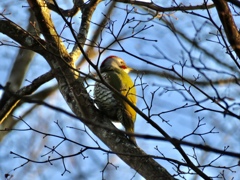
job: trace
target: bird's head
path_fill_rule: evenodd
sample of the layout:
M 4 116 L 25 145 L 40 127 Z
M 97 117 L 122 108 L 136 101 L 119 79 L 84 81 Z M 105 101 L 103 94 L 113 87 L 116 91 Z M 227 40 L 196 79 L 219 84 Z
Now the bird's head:
M 127 74 L 128 73 L 133 69 L 129 67 L 128 67 L 125 62 L 124 60 L 119 57 L 115 56 L 110 56 L 106 58 L 102 63 L 100 67 L 100 71 L 103 72 L 109 70 L 113 70 L 115 68 L 124 70 Z

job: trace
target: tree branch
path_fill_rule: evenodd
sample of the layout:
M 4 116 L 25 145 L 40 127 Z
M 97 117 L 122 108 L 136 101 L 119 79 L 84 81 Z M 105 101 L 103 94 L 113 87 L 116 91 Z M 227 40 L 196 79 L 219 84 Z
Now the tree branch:
M 91 0 L 89 4 L 85 4 L 80 7 L 82 10 L 82 19 L 78 34 L 76 38 L 76 42 L 71 53 L 70 54 L 73 59 L 76 60 L 78 59 L 81 53 L 83 53 L 83 49 L 79 46 L 84 46 L 88 33 L 92 16 L 97 6 L 101 1 L 102 0 Z M 84 56 L 86 59 L 85 55 Z
M 213 0 L 214 3 L 218 12 L 218 14 L 223 26 L 229 42 L 231 46 L 236 53 L 239 58 L 240 58 L 240 35 L 237 27 L 232 16 L 232 14 L 228 6 L 227 1 L 223 0 Z M 236 60 L 235 63 L 240 70 L 240 65 Z
M 73 7 L 70 9 L 65 10 L 59 7 L 56 7 L 56 6 L 53 1 L 54 0 L 51 0 L 51 3 L 50 1 L 46 1 L 48 8 L 59 14 L 61 14 L 65 16 L 66 17 L 72 17 L 78 13 L 80 9 L 79 6 L 80 2 L 82 4 L 85 3 L 81 1 L 83 0 L 75 0 L 74 3 Z
M 40 53 L 40 54 L 46 51 L 46 42 L 40 38 L 32 35 L 28 32 L 23 29 L 13 22 L 8 19 L 6 20 L 0 20 L 0 32 L 6 35 L 11 38 L 17 42 L 22 45 L 22 48 L 30 49 L 31 50 Z
M 237 84 L 240 79 L 236 77 L 237 78 L 228 78 L 214 79 L 210 82 L 206 80 L 197 80 L 193 78 L 187 77 L 185 79 L 193 84 L 193 83 L 200 86 L 205 87 L 211 86 L 211 84 L 218 85 L 222 85 Z M 153 76 L 151 75 L 157 76 L 163 78 L 165 78 L 176 81 L 182 81 L 182 79 L 170 72 L 165 72 L 149 70 L 143 69 L 145 70 L 138 70 L 137 73 L 140 74 L 144 74 L 144 76 Z
M 149 2 L 142 1 L 128 0 L 117 0 L 117 2 L 121 2 L 123 3 L 130 4 L 134 5 L 143 6 L 150 9 L 160 12 L 166 12 L 175 11 L 179 11 L 196 10 L 209 8 L 213 8 L 214 6 L 214 4 L 210 4 L 206 6 L 205 4 L 192 6 L 193 5 L 187 6 L 180 4 L 179 6 L 171 7 L 163 7 L 156 4 L 153 1 Z
M 20 50 L 19 48 L 18 54 L 11 68 L 12 68 L 7 83 L 8 88 L 7 89 L 12 92 L 13 92 L 17 91 L 20 87 L 22 83 L 29 66 L 29 65 L 32 60 L 35 53 L 34 51 L 21 48 Z M 29 24 L 28 22 L 27 32 L 31 33 L 31 36 L 38 37 L 39 35 L 38 25 L 36 23 L 35 25 L 31 22 L 34 22 L 35 18 L 31 11 L 30 10 Z M 2 111 L 4 111 L 2 108 L 11 97 L 8 92 L 9 91 L 4 91 L 4 92 L 0 100 L 0 114 L 2 114 L 6 113 Z M 0 125 L 3 121 L 3 120 L 0 115 Z M 12 107 L 8 107 L 9 110 Z M 13 26 L 13 30 L 14 32 L 14 28 Z
M 24 87 L 16 92 L 16 96 L 11 96 L 11 98 L 5 103 L 0 112 L 0 124 L 4 121 L 21 100 L 21 97 L 32 94 L 36 89 L 37 89 L 43 84 L 50 80 L 54 77 L 52 72 L 51 71 L 41 76 L 36 79 L 29 85 Z M 9 89 L 5 89 L 5 92 L 9 91 L 7 90 Z
M 51 48 L 52 52 L 60 57 L 65 57 L 64 59 L 68 61 L 66 62 L 71 62 L 71 58 L 68 55 L 67 49 L 65 48 L 64 44 L 61 39 L 57 32 L 50 16 L 49 17 L 50 12 L 44 0 L 28 0 L 28 2 L 31 8 L 34 13 L 39 25 L 41 32 L 45 38 L 45 39 L 48 44 L 49 48 Z

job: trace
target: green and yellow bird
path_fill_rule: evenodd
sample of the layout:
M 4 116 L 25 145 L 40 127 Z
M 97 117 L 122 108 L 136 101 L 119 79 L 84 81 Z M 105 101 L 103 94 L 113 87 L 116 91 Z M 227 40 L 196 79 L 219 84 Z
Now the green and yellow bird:
M 100 111 L 110 118 L 117 122 L 121 122 L 127 132 L 134 133 L 134 125 L 136 118 L 136 112 L 131 106 L 115 93 L 103 84 L 97 81 L 94 88 L 94 93 L 95 101 Z M 132 69 L 127 66 L 123 59 L 116 56 L 108 56 L 102 63 L 100 67 L 100 71 L 101 75 L 105 81 L 129 100 L 132 104 L 136 106 L 137 98 L 136 93 L 136 89 L 133 82 L 131 78 L 128 74 Z M 135 136 L 130 136 L 130 140 L 135 144 L 136 144 Z

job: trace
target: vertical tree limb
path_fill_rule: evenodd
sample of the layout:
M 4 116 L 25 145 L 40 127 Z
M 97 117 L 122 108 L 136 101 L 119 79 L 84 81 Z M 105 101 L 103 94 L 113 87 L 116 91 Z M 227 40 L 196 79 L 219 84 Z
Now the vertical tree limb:
M 216 7 L 218 14 L 223 26 L 229 42 L 231 46 L 236 53 L 239 58 L 240 58 L 240 35 L 238 29 L 238 28 L 236 25 L 229 7 L 226 0 L 213 0 L 214 3 Z M 235 62 L 239 69 L 240 69 L 240 64 L 237 62 Z

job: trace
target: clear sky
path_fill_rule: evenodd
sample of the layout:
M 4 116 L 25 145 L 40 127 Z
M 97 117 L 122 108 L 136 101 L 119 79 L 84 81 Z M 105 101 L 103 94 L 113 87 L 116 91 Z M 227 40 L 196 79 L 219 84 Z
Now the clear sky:
M 120 38 L 130 37 L 120 41 L 121 45 L 113 45 L 100 56 L 100 61 L 110 55 L 117 55 L 124 59 L 128 65 L 139 71 L 148 70 L 163 74 L 165 68 L 170 68 L 174 66 L 179 73 L 183 73 L 184 77 L 193 79 L 199 75 L 199 81 L 230 78 L 233 73 L 238 77 L 238 72 L 232 72 L 216 60 L 220 60 L 234 66 L 232 61 L 217 41 L 215 28 L 204 18 L 180 12 L 165 13 L 163 17 L 172 22 L 177 30 L 181 32 L 183 36 L 173 34 L 161 19 L 153 19 L 148 15 L 143 15 L 144 11 L 136 6 L 134 10 L 126 16 L 126 9 L 130 10 L 132 6 L 118 3 L 115 10 L 107 24 L 114 27 L 113 31 L 116 35 L 121 29 Z M 210 111 L 195 112 L 201 107 L 193 106 L 194 102 L 188 101 L 192 97 L 183 88 L 190 89 L 195 98 L 200 101 L 204 101 L 205 97 L 200 91 L 195 89 L 186 83 L 182 86 L 181 81 L 173 81 L 165 77 L 143 74 L 131 73 L 131 78 L 136 79 L 138 98 L 137 107 L 145 113 L 150 114 L 152 119 L 172 137 L 181 138 L 186 137 L 184 140 L 196 143 L 206 144 L 221 149 L 229 145 L 228 151 L 239 152 L 240 142 L 239 120 Z M 82 179 L 87 176 L 89 180 L 101 179 L 102 175 L 107 179 L 142 179 L 138 173 L 135 177 L 135 171 L 114 155 L 109 155 L 99 150 L 89 150 L 84 153 L 72 158 L 66 159 L 66 166 L 71 173 L 65 172 L 63 176 L 64 168 L 61 160 L 53 162 L 52 166 L 47 163 L 41 164 L 30 163 L 14 171 L 10 171 L 26 161 L 8 153 L 11 151 L 36 160 L 42 161 L 48 158 L 49 147 L 56 146 L 63 140 L 55 137 L 47 137 L 29 130 L 24 131 L 13 131 L 4 138 L 0 146 L 0 170 L 1 176 L 9 172 L 13 175 L 14 180 L 23 175 L 25 180 L 34 179 L 38 180 L 47 179 Z M 98 147 L 92 139 L 96 139 L 103 149 L 110 150 L 80 122 L 73 119 L 68 116 L 45 107 L 40 106 L 23 119 L 33 128 L 43 132 L 48 132 L 53 134 L 62 135 L 58 126 L 62 127 L 68 138 L 92 147 Z M 0 2 L 0 13 L 4 10 L 7 17 L 22 27 L 27 28 L 28 20 L 27 2 L 20 0 L 9 0 Z M 141 139 L 137 139 L 138 146 L 151 155 L 161 155 L 181 161 L 182 157 L 170 144 L 165 142 Z M 19 50 L 10 46 L 0 45 L 0 85 L 6 85 L 11 67 Z M 27 85 L 33 80 L 50 69 L 48 64 L 40 55 L 36 55 L 31 63 L 23 85 Z M 221 97 L 230 97 L 228 102 L 232 104 L 231 97 L 238 104 L 239 86 L 232 84 L 216 85 L 217 90 Z M 98 27 L 94 24 L 100 22 L 109 4 L 101 2 L 94 13 L 88 39 L 92 38 Z M 135 126 L 136 133 L 160 136 L 162 135 L 138 115 Z M 199 162 L 209 163 L 219 155 L 183 146 L 187 153 L 192 155 L 195 153 L 199 158 Z M 81 150 L 83 146 L 63 141 L 56 150 L 64 155 L 73 154 Z M 59 33 L 66 39 L 74 40 L 68 29 L 64 27 L 64 23 L 59 15 L 52 13 L 52 17 Z M 57 91 L 47 98 L 46 102 L 71 112 L 60 93 Z M 97 41 L 103 47 L 108 46 L 114 39 L 109 30 L 104 29 L 101 37 Z M 224 156 L 213 162 L 213 166 L 236 164 L 238 160 Z M 14 116 L 22 116 L 33 104 L 25 104 L 14 112 Z M 156 160 L 172 174 L 174 174 L 173 166 L 166 161 Z M 208 86 L 200 86 L 200 89 L 212 96 L 216 96 L 214 88 Z M 81 12 L 72 19 L 76 32 L 81 21 Z M 219 168 L 206 168 L 205 172 L 209 175 L 218 175 Z M 206 107 L 218 110 L 220 108 L 210 101 L 201 103 Z M 38 89 L 36 92 L 55 85 L 57 81 L 53 80 Z M 13 44 L 9 38 L 0 33 L 0 41 L 9 44 Z M 226 177 L 240 179 L 239 173 L 226 172 Z M 71 7 L 68 1 L 61 0 L 59 5 L 64 9 Z M 210 10 L 212 18 L 219 24 L 216 10 Z M 200 68 L 207 67 L 201 74 L 190 66 L 193 64 Z M 28 128 L 23 122 L 19 122 L 15 128 L 23 129 Z M 80 70 L 89 74 L 89 67 L 86 63 Z M 155 67 L 133 56 L 141 58 L 162 67 Z M 108 165 L 107 170 L 101 173 L 109 159 L 115 166 Z M 194 47 L 187 40 L 188 38 L 198 44 L 201 48 Z M 133 21 L 123 26 L 124 17 Z M 95 82 L 89 80 L 89 89 L 90 93 Z M 207 16 L 206 11 L 195 11 L 203 16 Z M 194 176 L 186 175 L 186 179 L 194 179 Z M 146 105 L 151 106 L 150 112 L 146 110 Z M 194 129 L 200 124 L 202 125 L 193 133 Z M 239 114 L 239 109 L 235 108 L 234 112 Z M 49 154 L 53 157 L 58 157 L 58 154 Z M 94 56 L 95 64 L 99 56 Z M 239 172 L 239 167 L 232 169 Z M 186 62 L 184 69 L 180 66 Z M 73 49 L 71 43 L 68 50 Z M 142 31 L 134 36 L 137 31 Z M 121 46 L 125 49 L 124 53 Z M 114 167 L 118 166 L 117 171 Z M 90 68 L 93 74 L 95 72 Z M 201 136 L 197 134 L 206 134 Z M 68 128 L 74 127 L 79 129 Z

